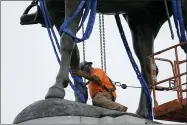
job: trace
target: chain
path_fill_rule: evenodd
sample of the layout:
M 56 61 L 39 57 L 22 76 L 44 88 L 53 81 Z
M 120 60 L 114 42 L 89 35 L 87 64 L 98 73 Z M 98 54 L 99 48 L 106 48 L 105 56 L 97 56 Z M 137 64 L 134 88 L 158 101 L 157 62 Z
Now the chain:
M 85 41 L 83 41 L 83 61 L 85 61 Z M 84 35 L 84 25 L 82 25 L 82 35 Z M 84 83 L 86 83 L 86 79 L 84 77 L 83 79 Z
M 99 16 L 99 26 L 100 40 L 100 46 L 101 60 L 101 68 L 103 71 L 103 43 L 101 42 L 103 41 L 102 37 L 103 39 L 102 34 L 102 30 L 101 17 L 102 17 L 100 13 Z
M 85 61 L 85 41 L 83 41 L 83 61 Z M 84 36 L 84 25 L 82 25 L 82 33 Z
M 103 41 L 103 47 L 104 61 L 104 70 L 106 73 L 106 51 L 105 38 L 105 32 L 104 19 L 104 15 L 102 15 L 102 32 L 103 34 L 102 35 L 103 39 L 102 37 Z

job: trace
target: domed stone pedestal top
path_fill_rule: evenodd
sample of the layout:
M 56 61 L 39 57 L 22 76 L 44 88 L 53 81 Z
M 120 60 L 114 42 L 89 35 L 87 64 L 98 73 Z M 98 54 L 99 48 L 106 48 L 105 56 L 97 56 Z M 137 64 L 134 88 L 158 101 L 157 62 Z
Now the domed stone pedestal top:
M 30 105 L 20 112 L 14 120 L 13 124 L 42 124 L 56 124 L 60 123 L 61 124 L 74 123 L 97 124 L 101 123 L 114 124 L 120 124 L 124 123 L 133 124 L 139 123 L 138 124 L 152 124 L 158 123 L 144 119 L 134 114 L 130 113 L 126 113 L 108 109 L 103 108 L 90 105 L 67 100 L 63 99 L 44 99 L 46 100 L 41 100 L 34 103 Z

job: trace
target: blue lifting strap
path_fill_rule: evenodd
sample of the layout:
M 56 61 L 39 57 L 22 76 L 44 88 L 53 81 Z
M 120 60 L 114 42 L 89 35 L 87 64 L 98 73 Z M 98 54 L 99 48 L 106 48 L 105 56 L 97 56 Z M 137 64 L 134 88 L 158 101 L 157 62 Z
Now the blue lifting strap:
M 51 33 L 52 31 L 53 36 L 55 39 L 56 44 L 58 48 L 59 53 L 60 51 L 60 46 L 54 31 L 52 27 L 51 19 L 49 15 L 47 13 L 43 0 L 40 0 L 40 6 L 44 19 L 47 29 L 52 45 L 58 62 L 60 65 L 60 61 L 61 62 L 56 49 Z M 75 87 L 71 81 L 69 83 L 72 88 L 79 97 L 82 102 L 85 103 L 86 103 L 86 100 L 83 94 Z M 69 69 L 70 73 L 72 77 L 75 81 L 83 86 L 87 93 L 87 89 L 86 85 L 81 78 L 73 75 L 72 76 L 71 69 Z
M 89 17 L 87 26 L 85 32 L 82 37 L 83 38 L 80 38 L 76 37 L 76 33 L 75 35 L 70 29 L 69 31 L 68 27 L 76 18 L 80 12 L 83 8 L 85 4 L 85 0 L 81 0 L 81 2 L 78 7 L 76 11 L 73 15 L 73 16 L 67 19 L 60 27 L 60 31 L 65 33 L 72 37 L 73 38 L 74 38 L 76 43 L 78 43 L 88 39 L 90 36 L 92 32 L 95 21 L 97 6 L 97 0 L 88 0 L 86 1 L 87 3 L 85 7 L 85 9 L 82 20 L 79 26 L 78 25 L 78 30 L 80 30 L 80 28 L 84 23 L 88 15 L 88 14 L 90 10 L 90 15 Z
M 123 30 L 123 29 L 119 15 L 115 15 L 116 22 L 121 36 L 123 43 L 126 49 L 126 51 L 130 60 L 131 63 L 136 73 L 137 77 L 139 80 L 145 93 L 148 98 L 149 110 L 148 118 L 149 120 L 153 120 L 152 111 L 152 100 L 150 92 L 148 88 L 148 86 L 141 73 L 139 70 L 139 69 L 133 57 L 127 41 L 126 38 L 125 34 Z
M 175 25 L 177 32 L 178 37 L 180 42 L 184 42 L 186 41 L 186 37 L 184 25 L 182 10 L 181 0 L 172 0 L 172 4 L 173 16 Z M 182 45 L 182 49 L 186 52 L 184 53 L 187 53 L 187 46 L 185 43 L 183 47 Z

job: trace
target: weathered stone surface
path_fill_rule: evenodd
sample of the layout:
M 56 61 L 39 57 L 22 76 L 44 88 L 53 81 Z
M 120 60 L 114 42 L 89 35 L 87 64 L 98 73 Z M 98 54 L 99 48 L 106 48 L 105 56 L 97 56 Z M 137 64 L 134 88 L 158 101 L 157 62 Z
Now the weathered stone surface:
M 71 124 L 69 123 L 74 124 L 80 124 L 81 122 L 81 116 L 56 116 L 54 117 L 49 117 L 41 118 L 30 120 L 24 122 L 18 123 L 21 124 Z
M 15 119 L 13 123 L 16 124 L 26 121 L 31 120 L 48 117 L 63 116 L 79 116 L 96 118 L 100 118 L 108 116 L 113 118 L 118 117 L 124 115 L 128 115 L 139 118 L 141 118 L 134 114 L 121 112 L 113 110 L 102 108 L 85 104 L 79 103 L 72 101 L 61 99 L 44 99 L 46 100 L 41 100 L 34 103 L 30 105 L 20 112 Z
M 149 121 L 149 122 L 145 119 L 138 118 L 133 116 L 125 115 L 121 115 L 123 116 L 115 117 L 115 118 L 107 116 L 106 117 L 98 118 L 89 117 L 81 116 L 61 116 L 49 117 L 41 118 L 30 120 L 24 122 L 18 123 L 21 124 L 154 124 L 157 122 L 153 122 Z

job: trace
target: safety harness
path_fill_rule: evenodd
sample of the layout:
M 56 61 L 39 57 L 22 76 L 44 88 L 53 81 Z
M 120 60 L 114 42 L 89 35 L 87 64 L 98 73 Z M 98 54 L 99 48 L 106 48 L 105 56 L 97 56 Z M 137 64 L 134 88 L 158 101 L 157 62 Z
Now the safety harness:
M 106 90 L 106 91 L 111 93 L 115 91 L 116 89 L 115 85 L 114 85 L 109 77 L 108 77 L 111 85 L 112 85 L 113 88 L 108 88 L 104 85 L 100 83 L 98 84 L 100 85 L 102 89 Z
M 108 77 L 109 80 L 111 85 L 112 85 L 112 88 L 105 87 L 107 86 L 103 84 L 99 82 L 100 83 L 93 82 L 98 85 L 104 90 L 108 92 L 112 95 L 112 101 L 115 101 L 115 96 L 114 98 L 113 92 L 116 91 L 116 88 L 111 79 Z M 88 81 L 87 83 L 88 85 L 90 81 Z M 95 95 L 94 94 L 94 96 L 95 96 Z

